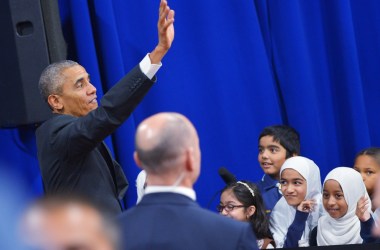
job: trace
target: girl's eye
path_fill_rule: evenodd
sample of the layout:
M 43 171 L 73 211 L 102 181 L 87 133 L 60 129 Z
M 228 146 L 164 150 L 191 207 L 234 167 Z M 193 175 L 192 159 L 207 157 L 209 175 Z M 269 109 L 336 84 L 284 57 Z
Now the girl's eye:
M 370 176 L 374 173 L 372 171 L 368 171 L 366 172 L 367 176 Z
M 325 193 L 323 193 L 323 198 L 328 199 L 329 198 L 329 194 Z
M 286 181 L 284 180 L 280 180 L 280 182 L 279 182 L 281 185 L 282 186 L 286 185 Z

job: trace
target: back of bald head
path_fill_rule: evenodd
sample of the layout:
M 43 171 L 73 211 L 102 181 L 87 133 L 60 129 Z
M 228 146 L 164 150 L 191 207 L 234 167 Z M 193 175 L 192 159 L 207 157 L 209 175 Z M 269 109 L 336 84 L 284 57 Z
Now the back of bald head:
M 189 120 L 184 116 L 178 113 L 159 113 L 148 118 L 139 125 L 137 129 L 135 142 L 136 152 L 143 168 L 149 172 L 157 173 L 169 171 L 179 165 L 183 157 L 185 151 L 190 147 L 194 147 L 197 136 L 195 129 Z

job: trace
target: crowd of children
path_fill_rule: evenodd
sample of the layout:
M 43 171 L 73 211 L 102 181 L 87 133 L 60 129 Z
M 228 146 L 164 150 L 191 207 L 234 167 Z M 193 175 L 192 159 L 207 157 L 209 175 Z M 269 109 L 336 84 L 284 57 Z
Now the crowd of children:
M 236 220 L 250 223 L 257 239 L 257 243 L 260 249 L 283 248 L 290 248 L 308 246 L 341 245 L 380 242 L 380 227 L 376 226 L 377 214 L 380 210 L 380 197 L 375 197 L 375 188 L 380 189 L 380 148 L 373 147 L 362 150 L 356 155 L 353 168 L 345 167 L 338 167 L 331 170 L 325 178 L 322 185 L 319 168 L 312 160 L 300 155 L 300 136 L 294 128 L 284 125 L 277 125 L 264 128 L 259 137 L 258 146 L 258 161 L 264 173 L 262 179 L 258 182 L 230 180 L 221 192 L 220 201 L 217 209 L 220 214 Z M 143 190 L 146 177 L 142 170 L 136 183 L 139 191 Z M 139 193 L 139 198 L 143 195 Z
M 322 186 L 319 168 L 311 159 L 300 156 L 300 138 L 298 132 L 290 126 L 277 125 L 264 128 L 259 137 L 259 144 L 258 161 L 264 173 L 262 178 L 257 184 L 247 181 L 238 181 L 230 183 L 222 190 L 218 209 L 219 213 L 237 220 L 249 222 L 258 239 L 258 244 L 261 249 L 271 248 L 355 244 L 379 242 L 380 229 L 376 225 L 376 215 L 380 206 L 380 197 L 375 197 L 375 185 L 380 191 L 380 148 L 371 147 L 360 151 L 356 156 L 353 168 L 345 167 L 338 167 L 331 170 L 327 175 Z

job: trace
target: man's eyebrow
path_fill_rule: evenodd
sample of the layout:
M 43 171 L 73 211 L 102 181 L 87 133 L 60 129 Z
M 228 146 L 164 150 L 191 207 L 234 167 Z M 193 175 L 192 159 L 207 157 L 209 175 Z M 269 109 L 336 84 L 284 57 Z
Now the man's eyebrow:
M 76 85 L 85 79 L 83 78 L 85 77 L 81 77 L 79 78 L 75 81 L 75 85 Z
M 75 81 L 75 85 L 76 85 L 85 79 L 85 78 L 90 79 L 90 75 L 88 73 L 87 75 L 79 78 Z

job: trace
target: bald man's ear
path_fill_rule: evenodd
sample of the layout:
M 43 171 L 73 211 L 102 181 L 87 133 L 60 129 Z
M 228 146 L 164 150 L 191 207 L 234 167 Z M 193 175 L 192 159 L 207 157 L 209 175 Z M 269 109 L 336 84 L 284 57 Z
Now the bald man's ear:
M 140 160 L 136 151 L 135 150 L 133 155 L 135 162 L 140 169 L 143 169 L 142 166 L 141 160 Z
M 186 158 L 185 160 L 186 166 L 186 170 L 190 172 L 194 171 L 194 166 L 195 162 L 194 155 L 194 151 L 193 153 L 194 149 L 192 148 L 188 148 L 186 151 L 186 156 L 185 154 Z

